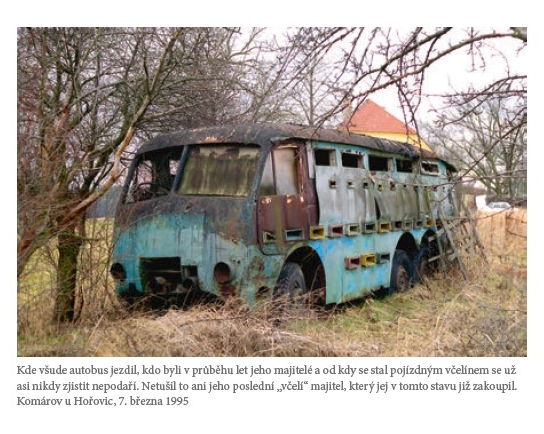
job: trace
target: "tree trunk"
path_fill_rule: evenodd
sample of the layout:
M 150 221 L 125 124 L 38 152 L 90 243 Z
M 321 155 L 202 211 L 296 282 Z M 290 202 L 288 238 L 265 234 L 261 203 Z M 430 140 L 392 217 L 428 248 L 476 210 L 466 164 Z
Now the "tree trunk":
M 77 227 L 80 219 L 76 218 L 70 226 L 58 236 L 58 259 L 57 282 L 57 291 L 55 307 L 55 320 L 61 322 L 68 322 L 75 320 L 76 306 L 76 295 L 77 273 L 78 259 L 82 242 L 82 236 L 78 234 Z

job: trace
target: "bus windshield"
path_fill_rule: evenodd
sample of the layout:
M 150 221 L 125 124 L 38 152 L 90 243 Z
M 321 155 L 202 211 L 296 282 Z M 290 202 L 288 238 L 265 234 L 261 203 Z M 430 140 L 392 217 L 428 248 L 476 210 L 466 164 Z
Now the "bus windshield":
M 188 158 L 185 165 L 178 193 L 184 195 L 199 195 L 245 197 L 249 194 L 255 174 L 259 152 L 259 147 L 254 146 L 228 145 L 197 145 L 190 147 Z

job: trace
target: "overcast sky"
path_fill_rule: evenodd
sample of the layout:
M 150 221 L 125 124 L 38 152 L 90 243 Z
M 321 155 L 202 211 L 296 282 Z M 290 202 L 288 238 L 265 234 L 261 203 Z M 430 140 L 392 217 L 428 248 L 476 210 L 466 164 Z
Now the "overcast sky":
M 419 119 L 424 120 L 425 115 L 432 108 L 440 109 L 441 99 L 434 96 L 449 92 L 466 90 L 472 84 L 477 87 L 481 87 L 507 75 L 510 68 L 510 75 L 517 74 L 527 74 L 527 49 L 517 52 L 522 43 L 513 39 L 504 38 L 488 43 L 494 47 L 486 50 L 485 67 L 479 59 L 474 59 L 464 50 L 460 50 L 445 57 L 431 67 L 426 74 L 423 89 L 425 94 L 418 115 Z M 403 115 L 398 102 L 398 97 L 395 88 L 391 88 L 370 97 L 392 114 L 401 120 Z M 499 56 L 498 51 L 502 52 L 506 57 Z M 474 62 L 475 68 L 473 68 L 472 60 Z

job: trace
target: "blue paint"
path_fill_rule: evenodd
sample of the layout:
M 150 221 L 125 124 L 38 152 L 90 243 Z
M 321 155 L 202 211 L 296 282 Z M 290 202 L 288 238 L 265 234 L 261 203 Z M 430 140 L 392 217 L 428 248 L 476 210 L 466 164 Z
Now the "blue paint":
M 161 177 L 161 182 L 167 182 L 158 193 L 148 192 L 140 199 L 133 193 L 134 200 L 121 203 L 116 216 L 114 262 L 121 264 L 125 272 L 124 279 L 115 280 L 117 293 L 157 291 L 176 294 L 194 282 L 201 291 L 219 296 L 236 295 L 253 304 L 262 288 L 273 289 L 285 261 L 298 263 L 309 280 L 322 264 L 326 289 L 326 303 L 338 303 L 355 299 L 389 285 L 395 250 L 402 249 L 414 259 L 420 246 L 437 229 L 428 225 L 437 212 L 427 197 L 444 203 L 447 214 L 455 212 L 450 198 L 452 186 L 447 184 L 447 165 L 435 156 L 424 154 L 427 173 L 419 174 L 408 172 L 414 157 L 406 157 L 407 148 L 390 141 L 323 131 L 319 140 L 313 142 L 314 134 L 293 126 L 280 126 L 268 129 L 256 126 L 235 126 L 205 130 L 197 130 L 156 138 L 139 150 L 124 190 L 124 197 L 129 197 L 137 176 L 145 177 L 146 164 L 160 163 L 171 172 Z M 283 166 L 270 169 L 270 155 L 277 148 L 294 157 L 282 159 Z M 383 164 L 387 161 L 392 170 L 371 170 L 369 156 Z M 269 170 L 266 193 L 260 190 L 261 177 L 266 166 Z M 323 227 L 323 232 L 313 240 L 309 235 L 310 227 Z M 191 160 L 191 148 L 198 143 L 198 164 Z M 302 178 L 300 187 L 288 182 L 293 173 Z M 208 178 L 220 169 L 224 182 Z M 284 176 L 276 188 L 273 173 Z M 235 185 L 237 172 L 244 179 L 240 187 Z M 184 167 L 190 167 L 190 177 L 184 177 Z M 200 164 L 206 164 L 209 171 L 200 171 Z M 394 158 L 405 158 L 401 165 Z M 221 158 L 229 162 L 222 167 Z M 426 184 L 435 187 L 426 191 Z

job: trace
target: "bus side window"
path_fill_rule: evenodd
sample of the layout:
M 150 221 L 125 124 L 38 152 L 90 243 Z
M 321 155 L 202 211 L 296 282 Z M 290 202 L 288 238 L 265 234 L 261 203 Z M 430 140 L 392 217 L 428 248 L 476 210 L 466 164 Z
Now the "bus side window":
M 413 161 L 411 160 L 401 159 L 397 158 L 396 161 L 397 172 L 408 173 L 412 173 L 413 171 Z
M 137 184 L 148 184 L 152 183 L 154 177 L 153 175 L 154 171 L 152 162 L 149 160 L 144 160 L 137 166 L 135 178 Z
M 315 164 L 317 166 L 336 166 L 335 155 L 334 150 L 330 149 L 323 149 L 317 148 L 314 150 Z
M 262 178 L 261 180 L 259 194 L 262 196 L 275 195 L 274 179 L 272 163 L 272 152 L 267 157 L 263 172 Z
M 299 186 L 297 165 L 296 152 L 296 148 L 275 149 L 273 153 L 274 159 L 274 167 L 276 175 L 276 194 L 281 195 L 295 194 L 299 193 Z
M 438 176 L 440 173 L 439 167 L 438 163 L 434 162 L 426 161 L 422 161 L 421 164 L 421 170 L 423 174 Z
M 280 195 L 295 194 L 299 193 L 299 186 L 296 153 L 296 148 L 285 148 L 275 149 L 268 155 L 262 175 L 259 193 L 263 196 L 270 195 Z
M 372 155 L 368 156 L 369 165 L 369 169 L 371 172 L 380 171 L 392 171 L 391 163 L 389 163 L 393 161 L 389 158 L 380 156 Z
M 364 168 L 362 155 L 361 154 L 357 154 L 345 152 L 342 152 L 341 157 L 342 163 L 342 167 L 353 168 Z
M 179 164 L 181 152 L 180 150 L 172 150 L 167 152 L 162 151 L 152 153 L 141 158 L 133 174 L 133 178 L 130 185 L 129 194 L 125 200 L 127 203 L 150 199 L 155 197 L 167 195 L 172 187 Z

